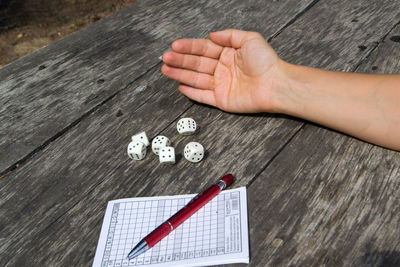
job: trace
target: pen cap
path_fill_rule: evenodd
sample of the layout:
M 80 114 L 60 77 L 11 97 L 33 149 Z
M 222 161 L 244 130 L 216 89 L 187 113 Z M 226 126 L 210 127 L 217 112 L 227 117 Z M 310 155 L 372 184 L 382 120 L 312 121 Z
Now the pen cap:
M 234 176 L 231 174 L 227 174 L 225 175 L 219 179 L 222 180 L 225 182 L 226 186 L 227 187 L 231 185 L 234 179 Z

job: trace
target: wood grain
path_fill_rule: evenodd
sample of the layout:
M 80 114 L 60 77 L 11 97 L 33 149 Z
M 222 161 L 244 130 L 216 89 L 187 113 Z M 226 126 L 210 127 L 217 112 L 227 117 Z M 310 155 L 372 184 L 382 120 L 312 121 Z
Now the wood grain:
M 331 0 L 329 1 L 320 1 L 311 8 L 308 12 L 280 34 L 277 39 L 272 40 L 271 44 L 279 51 L 279 55 L 286 59 L 292 63 L 335 70 L 346 71 L 354 71 L 355 67 L 374 50 L 390 30 L 399 22 L 400 14 L 400 1 L 370 1 L 358 0 L 345 3 L 339 0 Z M 324 14 L 326 19 L 322 20 L 319 14 Z M 342 47 L 338 51 L 338 46 Z
M 368 57 L 363 60 L 359 66 L 356 71 L 364 73 L 400 73 L 400 41 L 395 41 L 400 34 L 400 20 L 392 31 L 388 32 L 386 37 L 377 47 Z
M 400 188 L 400 154 L 356 140 L 332 131 L 308 124 L 275 159 L 249 188 L 250 234 L 252 257 L 252 265 L 285 266 L 397 266 L 386 263 L 400 262 L 399 254 L 400 244 L 398 237 L 400 233 L 399 225 L 400 219 L 400 200 L 398 192 Z
M 25 264 L 28 259 L 38 265 L 50 265 L 57 262 L 67 265 L 88 265 L 92 262 L 106 202 L 112 199 L 136 196 L 166 195 L 184 193 L 197 193 L 199 188 L 203 188 L 215 181 L 217 177 L 229 171 L 235 172 L 238 178 L 236 186 L 244 185 L 257 174 L 283 143 L 293 136 L 299 123 L 294 121 L 290 124 L 277 118 L 261 118 L 243 123 L 243 118 L 235 115 L 223 113 L 214 109 L 206 111 L 200 107 L 182 115 L 194 115 L 198 122 L 202 122 L 202 132 L 192 137 L 186 137 L 178 136 L 176 129 L 177 118 L 162 134 L 172 139 L 176 150 L 179 154 L 177 165 L 167 166 L 159 165 L 158 160 L 154 155 L 148 155 L 146 162 L 140 163 L 129 161 L 103 176 L 94 189 L 83 195 L 81 200 L 52 224 L 36 237 L 29 238 L 29 243 L 20 244 L 22 252 L 28 256 L 13 259 L 15 264 Z M 182 158 L 183 148 L 186 143 L 197 140 L 207 148 L 207 157 L 200 164 L 193 164 Z M 89 250 L 84 252 L 87 256 L 74 257 L 82 252 L 82 245 L 75 246 L 77 239 L 86 245 Z M 251 136 L 253 140 L 258 146 L 247 146 L 243 137 Z M 217 135 L 228 130 L 232 135 L 222 138 Z M 39 254 L 43 257 L 33 259 L 27 255 Z M 85 179 L 94 180 L 100 179 L 89 174 Z M 51 249 L 46 249 L 46 244 L 52 244 Z M 126 156 L 122 154 L 119 161 L 123 161 Z M 244 147 L 238 154 L 238 147 Z M 80 185 L 87 188 L 84 181 Z M 68 252 L 63 252 L 63 248 L 68 248 Z
M 314 125 L 309 124 L 305 126 L 293 140 L 273 161 L 248 189 L 250 214 L 252 259 L 251 265 L 286 266 L 400 266 L 400 226 L 400 153 L 378 147 Z M 398 24 L 362 62 L 356 71 L 365 72 L 400 73 L 398 57 L 400 53 L 400 44 L 389 39 L 400 34 L 400 28 Z
M 378 248 L 380 240 L 396 241 L 388 235 L 397 231 L 387 230 L 400 220 L 390 209 L 398 202 L 398 154 L 353 139 L 335 132 L 312 125 L 303 126 L 303 122 L 284 116 L 262 114 L 254 115 L 234 115 L 191 102 L 177 92 L 175 83 L 161 76 L 158 69 L 160 64 L 131 80 L 106 101 L 107 97 L 60 136 L 39 150 L 21 166 L 0 181 L 0 264 L 6 266 L 88 266 L 92 262 L 107 200 L 126 197 L 194 193 L 228 171 L 233 172 L 238 179 L 234 186 L 248 185 L 252 266 L 275 265 L 339 265 L 352 262 L 350 258 L 358 247 Z M 371 59 L 384 45 L 380 43 L 373 48 L 357 51 L 360 40 L 371 38 L 379 40 L 389 32 L 397 15 L 396 4 L 388 1 L 380 5 L 366 1 L 358 1 L 345 4 L 339 1 L 307 2 L 313 7 L 304 9 L 306 1 L 294 6 L 292 1 L 268 2 L 269 10 L 262 1 L 248 3 L 236 2 L 227 6 L 220 1 L 182 4 L 181 12 L 176 12 L 172 23 L 150 21 L 159 39 L 168 40 L 176 32 L 184 34 L 193 29 L 189 35 L 196 37 L 205 35 L 210 27 L 238 27 L 261 31 L 266 37 L 276 35 L 271 44 L 289 61 L 336 69 L 355 69 L 365 57 Z M 177 164 L 170 166 L 159 165 L 155 156 L 150 153 L 143 162 L 133 162 L 124 154 L 131 135 L 145 129 L 151 138 L 162 133 L 172 139 L 178 153 L 182 152 L 187 141 L 200 141 L 209 152 L 201 164 L 188 163 L 179 155 Z M 175 124 L 181 116 L 191 116 L 201 125 L 200 131 L 194 136 L 188 137 L 179 136 L 175 128 Z M 142 9 L 122 11 L 127 21 L 132 17 L 140 21 L 139 26 L 129 24 L 133 32 L 147 22 L 147 13 L 138 13 Z M 369 254 L 355 263 L 389 259 L 381 255 L 393 255 L 398 245 L 392 245 L 390 252 Z M 329 39 L 329 61 L 321 50 L 313 50 L 322 37 Z M 366 23 L 362 25 L 335 18 L 350 18 L 356 15 Z M 331 30 L 349 27 L 342 39 L 333 34 Z M 103 27 L 118 28 L 120 21 L 109 20 Z M 168 2 L 162 12 L 169 14 L 176 9 Z M 385 236 L 381 239 L 366 230 L 380 231 Z M 344 255 L 354 241 L 356 246 L 351 253 Z M 134 90 L 142 85 L 149 85 L 147 91 Z M 373 64 L 386 67 L 384 59 Z M 191 10 L 194 14 L 183 15 L 183 10 Z M 375 212 L 382 215 L 381 221 L 373 216 Z M 148 3 L 144 1 L 137 4 L 144 8 Z M 125 73 L 114 74 L 123 80 Z M 378 186 L 372 181 L 384 179 Z M 375 226 L 363 228 L 357 224 Z M 380 177 L 380 173 L 386 173 L 385 179 Z M 300 29 L 302 34 L 292 36 Z M 343 258 L 335 257 L 337 251 Z M 366 198 L 373 202 L 362 202 Z M 313 27 L 317 21 L 319 27 Z M 341 247 L 343 238 L 345 246 Z
M 271 36 L 282 28 L 299 12 L 307 7 L 313 0 L 269 2 L 259 0 L 248 3 L 239 0 L 226 2 L 202 0 L 194 4 L 187 1 L 140 1 L 105 19 L 14 62 L 0 69 L 0 92 L 2 96 L 0 100 L 0 175 L 22 163 L 35 153 L 66 132 L 84 117 L 142 75 L 149 69 L 159 62 L 159 57 L 169 46 L 173 40 L 183 37 L 206 37 L 210 31 L 218 28 L 235 27 L 246 29 L 260 30 Z M 267 26 L 259 24 L 261 17 Z M 276 10 L 273 14 L 267 10 Z
M 17 250 L 21 253 L 26 249 L 38 248 L 37 240 L 43 238 L 42 231 L 51 226 L 70 209 L 80 203 L 82 197 L 96 189 L 104 181 L 113 177 L 114 187 L 108 189 L 113 197 L 122 187 L 129 183 L 127 194 L 131 195 L 149 194 L 156 181 L 166 175 L 163 169 L 156 176 L 150 172 L 157 169 L 158 161 L 142 162 L 134 165 L 126 158 L 125 151 L 130 135 L 140 130 L 147 130 L 150 136 L 154 136 L 176 119 L 191 103 L 177 92 L 175 83 L 161 77 L 157 68 L 130 84 L 127 89 L 122 89 L 112 98 L 87 115 L 56 140 L 36 153 L 29 161 L 2 180 L 2 194 L 0 211 L 2 218 L 6 218 L 2 227 L 1 261 L 5 264 L 14 255 L 7 252 Z M 285 7 L 290 3 L 282 2 L 277 10 L 281 10 L 283 15 L 277 19 L 276 14 L 267 20 L 276 18 L 263 30 L 271 35 L 285 25 L 296 13 L 299 7 L 291 5 L 291 13 Z M 292 131 L 298 123 L 287 123 L 287 131 L 281 133 L 274 127 L 275 138 L 293 135 Z M 18 257 L 13 258 L 23 264 L 44 261 L 42 257 Z M 141 95 L 131 89 L 143 84 L 147 84 L 154 90 L 144 91 Z M 66 253 L 65 261 L 92 261 L 92 256 L 80 259 L 73 257 Z M 267 151 L 272 155 L 280 144 L 286 141 L 284 137 Z M 159 183 L 158 192 L 171 182 L 175 175 L 171 174 L 164 184 Z M 242 23 L 244 27 L 251 27 L 256 22 L 250 19 Z M 254 19 L 263 14 L 267 19 L 266 12 L 260 13 L 256 7 Z M 36 245 L 30 248 L 27 240 L 35 240 Z M 156 180 L 150 182 L 145 179 L 151 176 Z M 243 11 L 241 3 L 235 11 Z M 17 226 L 9 223 L 15 220 L 19 222 Z M 58 261 L 58 257 L 51 257 L 50 261 Z M 204 10 L 211 10 L 213 6 L 206 6 Z M 187 26 L 183 21 L 180 25 L 183 29 Z M 120 113 L 129 115 L 115 118 Z M 199 184 L 191 184 L 192 189 Z M 12 260 L 9 265 L 16 264 Z M 43 244 L 43 249 L 49 246 Z M 187 180 L 187 186 L 191 183 Z M 268 132 L 272 129 L 266 128 Z

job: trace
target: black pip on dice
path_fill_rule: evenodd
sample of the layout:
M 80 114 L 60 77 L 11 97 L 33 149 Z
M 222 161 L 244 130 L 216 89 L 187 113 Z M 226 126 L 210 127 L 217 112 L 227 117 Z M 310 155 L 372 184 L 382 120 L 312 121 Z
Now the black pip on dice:
M 196 130 L 197 126 L 195 121 L 191 118 L 183 118 L 179 120 L 177 124 L 177 129 L 179 133 L 179 134 L 186 135 L 193 135 Z
M 204 156 L 204 148 L 200 143 L 196 142 L 189 142 L 185 147 L 184 152 L 184 156 L 187 160 L 191 162 L 196 163 L 202 160 Z
M 128 151 L 128 156 L 132 159 L 137 160 L 141 160 L 145 157 L 146 153 L 146 147 L 142 142 L 138 141 L 133 141 L 135 142 L 131 142 L 128 146 L 127 153 Z
M 173 147 L 169 146 L 162 148 L 159 153 L 159 157 L 160 163 L 169 164 L 175 164 L 175 150 Z
M 159 153 L 160 149 L 166 147 L 166 146 L 170 146 L 171 142 L 170 141 L 167 137 L 163 136 L 160 135 L 160 136 L 155 137 L 152 142 L 152 150 L 154 154 L 159 155 Z

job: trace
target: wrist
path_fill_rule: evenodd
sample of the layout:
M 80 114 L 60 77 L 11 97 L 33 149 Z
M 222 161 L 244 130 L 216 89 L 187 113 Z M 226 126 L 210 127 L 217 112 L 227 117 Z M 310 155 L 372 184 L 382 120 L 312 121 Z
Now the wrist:
M 286 114 L 290 115 L 299 116 L 299 109 L 301 109 L 301 104 L 304 97 L 307 86 L 306 87 L 307 82 L 304 80 L 304 76 L 301 74 L 303 66 L 292 64 L 280 59 L 277 65 L 277 69 L 276 73 L 272 82 L 271 94 L 272 102 L 272 110 L 266 110 L 264 111 Z

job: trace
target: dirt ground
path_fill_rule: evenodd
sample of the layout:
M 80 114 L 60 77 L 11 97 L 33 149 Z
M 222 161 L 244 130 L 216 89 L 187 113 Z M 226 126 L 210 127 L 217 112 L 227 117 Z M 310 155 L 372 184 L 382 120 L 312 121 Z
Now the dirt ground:
M 80 29 L 85 26 L 109 15 L 117 11 L 122 7 L 132 4 L 136 0 L 0 0 L 0 67 L 5 65 L 20 57 L 25 55 L 60 38 Z

